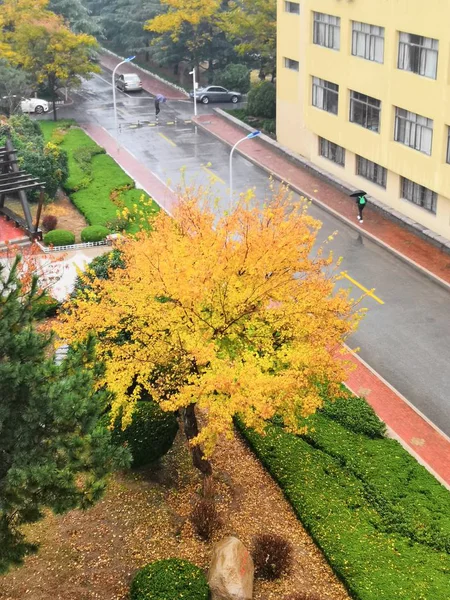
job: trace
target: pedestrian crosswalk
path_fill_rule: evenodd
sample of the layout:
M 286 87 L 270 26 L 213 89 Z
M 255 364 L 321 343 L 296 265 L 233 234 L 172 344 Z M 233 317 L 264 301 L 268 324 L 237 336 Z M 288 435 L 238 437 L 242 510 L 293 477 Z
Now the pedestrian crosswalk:
M 192 124 L 192 120 L 186 119 L 177 119 L 172 121 L 140 120 L 130 123 L 123 124 L 119 124 L 119 128 L 124 129 L 138 129 L 144 127 L 156 127 L 167 126 L 188 125 Z

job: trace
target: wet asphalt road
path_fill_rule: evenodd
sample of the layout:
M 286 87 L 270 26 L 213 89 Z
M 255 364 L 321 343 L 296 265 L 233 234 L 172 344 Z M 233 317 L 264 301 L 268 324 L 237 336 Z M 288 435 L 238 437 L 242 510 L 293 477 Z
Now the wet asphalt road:
M 358 330 L 351 338 L 349 345 L 360 348 L 360 356 L 444 432 L 450 435 L 450 293 L 432 282 L 415 270 L 318 207 L 311 206 L 310 213 L 323 222 L 322 240 L 336 230 L 340 232 L 331 245 L 335 255 L 344 257 L 342 267 L 354 281 L 369 289 L 376 288 L 375 294 L 383 303 L 367 296 L 362 303 L 369 309 Z M 210 186 L 222 209 L 228 208 L 228 171 L 229 147 L 189 123 L 193 113 L 193 106 L 191 101 L 172 101 L 162 105 L 158 126 L 143 125 L 141 121 L 154 121 L 153 98 L 145 92 L 135 95 L 118 92 L 117 102 L 121 144 L 171 187 L 194 184 Z M 102 126 L 114 135 L 112 92 L 109 73 L 104 73 L 83 84 L 83 88 L 73 96 L 74 105 L 58 110 L 59 117 L 73 117 L 81 123 L 93 122 Z M 254 187 L 257 198 L 262 201 L 268 196 L 269 180 L 267 173 L 235 153 L 233 171 L 234 189 L 237 194 Z M 344 278 L 341 285 L 352 286 L 354 298 L 361 294 L 359 288 Z M 212 112 L 212 108 L 199 105 L 199 114 Z M 232 105 L 215 105 L 225 109 Z

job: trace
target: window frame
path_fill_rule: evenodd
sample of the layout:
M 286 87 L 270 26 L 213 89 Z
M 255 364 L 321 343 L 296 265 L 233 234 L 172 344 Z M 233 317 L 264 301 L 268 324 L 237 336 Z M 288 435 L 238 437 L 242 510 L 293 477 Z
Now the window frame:
M 437 209 L 437 201 L 438 197 L 437 193 L 432 190 L 414 182 L 405 177 L 401 177 L 400 182 L 400 192 L 401 198 L 431 213 L 436 215 Z M 418 203 L 414 198 L 416 191 L 421 197 Z M 409 187 L 411 192 L 410 198 L 405 191 L 405 187 Z M 431 197 L 427 199 L 424 195 L 430 193 Z
M 379 133 L 381 124 L 381 101 L 375 98 L 354 90 L 350 90 L 349 121 L 373 132 Z M 361 110 L 362 122 L 355 119 L 356 109 Z M 374 115 L 378 116 L 376 129 L 369 125 L 373 122 Z M 378 106 L 374 104 L 378 102 Z
M 446 159 L 446 163 L 449 164 L 450 164 L 450 126 L 447 126 L 447 142 Z
M 287 57 L 283 57 L 283 62 L 284 68 L 298 72 L 299 70 L 299 61 Z M 294 63 L 294 66 L 292 66 L 292 63 Z
M 375 62 L 379 64 L 384 64 L 385 27 L 374 25 L 368 23 L 352 20 L 352 29 L 351 52 L 352 56 L 362 58 L 371 62 Z M 358 53 L 358 47 L 359 39 L 357 38 L 364 36 L 364 53 L 362 54 Z M 377 51 L 377 41 L 382 40 L 381 55 L 381 60 L 376 59 Z M 361 28 L 357 30 L 356 26 L 361 26 Z M 364 28 L 368 28 L 369 29 L 365 31 Z
M 340 51 L 340 41 L 341 21 L 340 17 L 326 13 L 322 13 L 317 11 L 313 11 L 313 44 L 337 51 Z M 324 43 L 321 43 L 321 38 L 324 38 Z M 335 23 L 331 22 L 334 18 Z M 321 17 L 326 17 L 323 19 L 319 18 Z
M 285 0 L 284 5 L 284 12 L 291 14 L 299 15 L 300 13 L 300 6 L 299 2 L 289 1 L 291 0 Z M 297 8 L 295 10 L 291 10 L 292 6 Z
M 433 120 L 418 114 L 395 106 L 394 141 L 398 142 L 406 146 L 429 156 L 432 154 L 433 136 L 434 123 Z M 425 132 L 427 129 L 431 132 L 430 137 L 429 152 L 421 148 L 424 130 Z M 405 140 L 400 139 L 399 134 L 401 128 L 404 128 L 403 135 Z M 420 120 L 427 120 L 426 125 L 418 120 Z M 398 115 L 401 110 L 406 115 Z M 404 141 L 408 139 L 413 143 L 408 143 Z M 408 117 L 415 117 L 413 119 Z
M 341 167 L 345 168 L 345 148 L 320 136 L 318 137 L 319 143 L 319 156 L 320 156 L 328 160 Z M 341 155 L 340 161 L 338 158 L 339 152 Z M 334 152 L 334 158 L 332 157 Z
M 356 174 L 361 177 L 375 184 L 384 189 L 386 189 L 387 185 L 387 169 L 376 163 L 359 155 L 356 155 Z M 381 172 L 381 177 L 376 176 L 378 175 L 377 171 Z M 373 169 L 373 176 L 371 176 L 370 169 Z M 364 163 L 364 169 L 361 168 Z M 365 170 L 365 173 L 361 172 Z
M 339 85 L 317 77 L 312 75 L 312 105 L 317 108 L 331 114 L 338 115 L 339 105 Z M 336 111 L 328 109 L 330 99 L 335 96 L 336 98 Z M 318 95 L 317 90 L 323 90 L 322 95 L 323 95 L 322 102 L 323 106 L 320 106 L 317 102 Z M 334 91 L 332 88 L 328 88 L 326 84 L 337 87 Z
M 436 80 L 437 76 L 439 53 L 439 40 L 436 39 L 400 31 L 399 30 L 398 45 L 397 69 L 417 74 L 421 76 Z M 434 75 L 427 74 L 426 62 L 430 56 L 434 56 Z M 426 40 L 431 42 L 431 48 L 425 45 Z M 409 36 L 409 40 L 402 39 L 402 36 Z M 412 42 L 411 38 L 415 38 Z M 437 46 L 434 49 L 433 45 Z

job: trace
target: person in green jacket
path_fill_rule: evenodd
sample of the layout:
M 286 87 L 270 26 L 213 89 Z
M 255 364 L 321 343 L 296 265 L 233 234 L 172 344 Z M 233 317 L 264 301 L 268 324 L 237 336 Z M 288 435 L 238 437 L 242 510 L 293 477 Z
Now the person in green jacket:
M 364 194 L 359 196 L 357 196 L 356 201 L 358 208 L 358 213 L 359 213 L 357 217 L 360 223 L 363 223 L 363 211 L 367 203 L 367 200 Z

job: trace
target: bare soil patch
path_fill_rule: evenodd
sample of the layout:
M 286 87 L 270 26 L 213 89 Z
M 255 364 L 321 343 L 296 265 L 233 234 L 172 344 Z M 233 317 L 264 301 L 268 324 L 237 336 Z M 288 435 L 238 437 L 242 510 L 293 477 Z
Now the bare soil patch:
M 58 218 L 57 229 L 66 229 L 74 233 L 76 242 L 81 242 L 80 234 L 82 230 L 89 225 L 81 213 L 77 209 L 63 191 L 59 189 L 55 201 L 44 206 L 41 218 L 41 228 L 42 226 L 42 220 L 45 215 L 54 215 Z M 8 199 L 6 203 L 8 207 L 19 215 L 23 217 L 23 212 L 21 204 L 18 199 Z M 30 207 L 34 222 L 39 204 L 33 202 Z
M 48 515 L 42 522 L 28 528 L 29 537 L 41 544 L 40 553 L 27 559 L 22 567 L 14 569 L 0 580 L 0 599 L 5 600 L 127 600 L 130 581 L 135 570 L 154 560 L 171 557 L 185 558 L 205 569 L 209 566 L 211 543 L 201 541 L 194 535 L 188 518 L 193 502 L 200 491 L 200 479 L 192 467 L 188 452 L 179 436 L 173 448 L 159 464 L 147 469 L 113 476 L 104 500 L 88 511 L 73 511 L 63 516 Z M 220 443 L 213 461 L 217 504 L 223 521 L 222 530 L 215 535 L 216 540 L 226 535 L 236 535 L 250 548 L 253 535 L 262 532 L 278 533 L 289 539 L 296 550 L 292 573 L 275 582 L 255 581 L 254 600 L 282 600 L 285 594 L 305 590 L 316 591 L 323 600 L 346 600 L 350 597 L 332 572 L 326 561 L 298 520 L 278 487 L 243 442 L 238 438 Z

